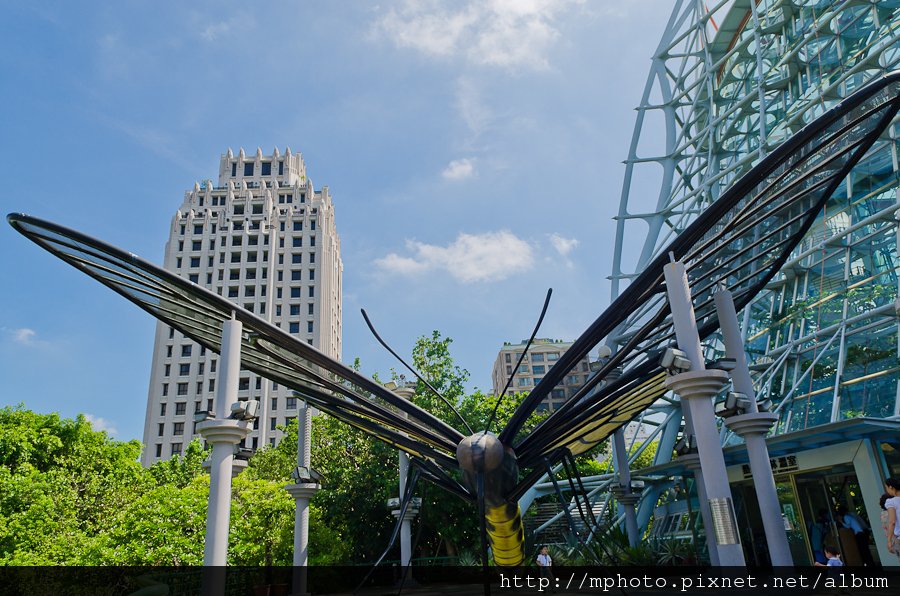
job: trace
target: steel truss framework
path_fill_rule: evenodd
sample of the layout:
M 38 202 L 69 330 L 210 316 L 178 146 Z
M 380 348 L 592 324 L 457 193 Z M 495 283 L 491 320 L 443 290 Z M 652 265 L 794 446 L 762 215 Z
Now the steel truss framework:
M 670 255 L 685 263 L 692 286 L 700 336 L 708 336 L 718 327 L 711 295 L 720 281 L 731 290 L 739 307 L 747 304 L 773 279 L 810 227 L 839 183 L 887 127 L 900 108 L 900 76 L 899 72 L 872 83 L 807 126 L 748 172 L 666 247 L 582 335 L 520 405 L 499 435 L 501 466 L 472 473 L 460 453 L 477 448 L 485 433 L 465 438 L 461 432 L 389 390 L 218 295 L 120 249 L 55 224 L 17 213 L 7 217 L 11 225 L 37 244 L 127 298 L 157 318 L 213 351 L 220 351 L 222 323 L 235 316 L 243 325 L 241 367 L 293 388 L 317 408 L 408 453 L 426 478 L 463 498 L 480 504 L 498 564 L 520 564 L 525 554 L 518 499 L 554 464 L 567 462 L 573 456 L 591 449 L 663 396 L 664 373 L 657 360 L 659 350 L 672 342 L 674 336 L 661 270 Z M 625 321 L 640 321 L 594 377 L 576 395 L 528 434 L 520 433 L 524 422 L 568 370 Z
M 653 58 L 628 153 L 619 210 L 611 280 L 613 300 L 663 251 L 664 247 L 722 195 L 722 191 L 802 127 L 864 85 L 900 66 L 900 0 L 678 0 Z M 898 146 L 894 127 L 890 127 L 824 206 L 822 214 L 767 287 L 743 311 L 743 328 L 758 398 L 771 398 L 780 417 L 775 432 L 784 433 L 861 415 L 883 417 L 900 415 L 897 315 L 900 200 L 898 196 Z M 664 397 L 642 413 L 640 419 L 655 428 L 648 438 L 629 446 L 639 452 L 658 441 L 656 464 L 668 462 L 683 425 L 678 398 Z M 645 528 L 668 478 L 643 478 L 658 481 L 645 489 L 637 520 Z M 644 322 L 636 312 L 607 339 L 612 347 L 625 345 Z M 637 258 L 630 261 L 622 247 L 644 242 Z M 722 353 L 714 340 L 709 345 L 711 358 Z M 739 439 L 723 431 L 723 442 L 730 445 Z M 602 482 L 613 483 L 616 475 L 611 469 Z M 648 178 L 657 184 L 650 189 L 640 185 Z

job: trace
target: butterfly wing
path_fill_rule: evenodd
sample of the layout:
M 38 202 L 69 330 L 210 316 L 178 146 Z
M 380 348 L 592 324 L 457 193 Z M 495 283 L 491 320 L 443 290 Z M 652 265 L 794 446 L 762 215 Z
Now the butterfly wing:
M 712 296 L 721 281 L 732 291 L 738 310 L 750 302 L 777 273 L 806 234 L 841 181 L 891 123 L 900 106 L 900 73 L 892 73 L 861 89 L 804 128 L 752 168 L 666 247 L 569 349 L 517 409 L 499 438 L 506 444 L 513 444 L 522 467 L 537 466 L 549 454 L 563 447 L 577 454 L 592 448 L 663 395 L 664 373 L 657 363 L 659 351 L 675 341 L 662 272 L 671 255 L 685 263 L 692 292 L 697 324 L 702 338 L 719 327 Z M 526 437 L 515 438 L 527 417 L 573 367 L 604 339 L 610 337 L 619 349 L 587 384 Z M 617 381 L 600 385 L 613 370 L 623 373 Z

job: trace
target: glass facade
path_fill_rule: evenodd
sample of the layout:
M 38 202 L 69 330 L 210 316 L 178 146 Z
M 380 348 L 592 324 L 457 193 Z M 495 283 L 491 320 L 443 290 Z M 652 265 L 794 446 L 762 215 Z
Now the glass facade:
M 720 4 L 710 12 L 703 3 L 678 2 L 651 69 L 628 161 L 619 215 L 617 249 L 613 267 L 615 296 L 679 232 L 751 167 L 818 116 L 864 84 L 900 67 L 900 1 L 748 0 Z M 898 255 L 898 150 L 895 124 L 877 142 L 839 187 L 784 267 L 744 312 L 746 341 L 760 399 L 770 398 L 780 417 L 775 433 L 790 432 L 858 416 L 887 417 L 898 414 Z M 621 246 L 644 240 L 641 256 L 630 263 Z M 656 189 L 644 188 L 649 175 Z

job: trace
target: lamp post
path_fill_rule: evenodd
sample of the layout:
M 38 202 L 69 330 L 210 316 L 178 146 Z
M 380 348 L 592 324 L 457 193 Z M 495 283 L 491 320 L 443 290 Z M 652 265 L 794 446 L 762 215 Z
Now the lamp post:
M 702 480 L 706 490 L 706 502 L 700 502 L 701 508 L 708 508 L 715 533 L 715 542 L 709 545 L 710 552 L 715 549 L 718 555 L 718 564 L 724 566 L 744 566 L 745 562 L 736 523 L 726 468 L 716 425 L 713 398 L 723 387 L 728 379 L 728 373 L 722 370 L 706 369 L 697 327 L 684 263 L 673 260 L 664 266 L 664 276 L 678 345 L 690 361 L 690 370 L 669 377 L 666 381 L 666 386 L 674 390 L 680 397 L 684 408 L 688 410 L 697 444 L 697 450 L 702 470 Z

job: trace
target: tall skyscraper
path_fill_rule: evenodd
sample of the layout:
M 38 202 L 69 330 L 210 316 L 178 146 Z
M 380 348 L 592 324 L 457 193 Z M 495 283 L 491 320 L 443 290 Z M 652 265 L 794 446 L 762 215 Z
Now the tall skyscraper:
M 182 204 L 173 218 L 163 267 L 228 299 L 337 359 L 341 357 L 342 303 L 342 262 L 332 199 L 327 186 L 315 191 L 301 155 L 286 149 L 284 156 L 276 148 L 272 155 L 245 155 L 243 149 L 235 156 L 230 149 L 221 157 L 217 185 L 208 180 L 186 192 Z M 194 412 L 213 410 L 218 355 L 207 350 L 160 322 L 156 331 L 145 420 L 143 465 L 148 465 L 179 453 L 195 436 Z M 282 433 L 276 428 L 296 416 L 297 400 L 289 389 L 247 371 L 240 372 L 239 400 L 255 399 L 260 401 L 260 415 L 245 445 L 254 449 L 267 443 L 274 444 Z

